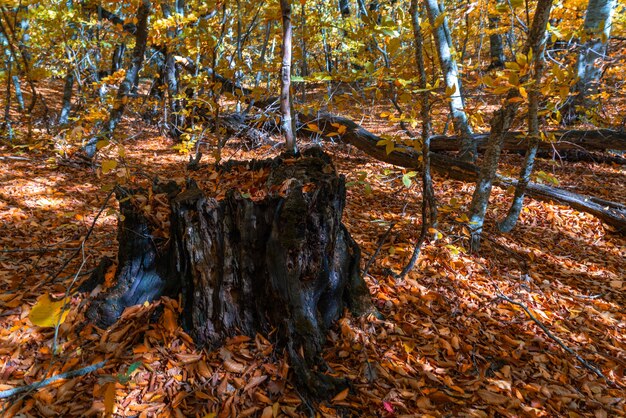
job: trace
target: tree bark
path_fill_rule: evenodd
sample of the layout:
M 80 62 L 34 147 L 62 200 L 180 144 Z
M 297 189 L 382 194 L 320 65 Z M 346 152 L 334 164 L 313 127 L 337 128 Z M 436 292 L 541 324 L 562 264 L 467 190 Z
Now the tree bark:
M 554 148 L 560 150 L 580 150 L 580 149 L 601 151 L 608 150 L 626 150 L 626 131 L 622 131 L 609 129 L 600 129 L 598 130 L 565 130 L 545 131 L 546 135 L 553 136 L 556 142 L 545 142 L 543 141 L 538 144 L 540 150 L 550 150 Z M 452 136 L 433 136 L 431 139 L 431 151 L 442 152 L 458 151 L 461 146 L 461 138 Z M 511 151 L 522 151 L 527 148 L 526 141 L 526 132 L 518 131 L 507 131 L 504 135 L 502 148 Z M 472 139 L 476 144 L 478 151 L 485 151 L 488 140 L 490 133 L 472 134 Z
M 452 56 L 452 46 L 449 42 L 447 32 L 449 32 L 447 20 L 445 17 L 442 22 L 436 22 L 441 15 L 437 0 L 425 0 L 424 4 L 426 8 L 430 23 L 433 28 L 433 34 L 439 58 L 441 68 L 446 85 L 446 89 L 453 92 L 449 99 L 450 112 L 452 116 L 455 129 L 460 135 L 462 139 L 462 143 L 460 157 L 465 160 L 472 161 L 476 159 L 476 150 L 473 142 L 471 139 L 472 131 L 469 125 L 467 116 L 464 109 L 461 88 L 456 60 Z
M 565 123 L 573 123 L 584 110 L 579 108 L 592 107 L 597 104 L 588 97 L 596 92 L 602 73 L 602 65 L 605 55 L 612 24 L 612 18 L 617 5 L 617 0 L 589 0 L 583 27 L 587 41 L 582 45 L 576 65 L 577 81 L 572 90 L 573 96 L 566 105 L 563 111 Z
M 498 28 L 498 25 L 500 20 L 498 16 L 494 15 L 488 16 L 489 28 L 492 32 L 489 36 L 490 52 L 490 64 L 488 69 L 500 68 L 504 67 L 505 58 L 503 44 L 502 39 L 502 35 L 496 32 Z
M 469 209 L 469 222 L 471 234 L 470 249 L 476 252 L 480 247 L 480 240 L 489 199 L 498 164 L 505 133 L 509 130 L 520 103 L 515 99 L 519 96 L 519 92 L 516 88 L 510 90 L 505 103 L 494 115 L 491 122 L 491 129 L 483 162 Z M 545 32 L 552 5 L 552 0 L 539 0 L 527 41 L 522 54 L 527 55 L 530 50 L 535 52 L 541 49 L 545 39 Z M 526 81 L 526 77 L 521 77 L 520 84 Z
M 294 154 L 298 153 L 295 134 L 295 121 L 292 115 L 292 105 L 290 87 L 291 79 L 292 35 L 291 12 L 291 0 L 281 0 L 280 3 L 282 15 L 283 28 L 282 51 L 281 82 L 280 100 L 281 120 L 281 125 L 285 139 L 286 147 L 288 151 Z
M 253 337 L 258 331 L 268 336 L 275 328 L 277 342 L 287 350 L 298 389 L 315 398 L 326 398 L 336 394 L 344 382 L 321 372 L 325 368 L 321 353 L 328 329 L 342 314 L 345 306 L 356 315 L 375 313 L 367 287 L 359 273 L 359 249 L 341 222 L 345 199 L 345 177 L 337 175 L 330 158 L 319 149 L 308 149 L 295 162 L 290 154 L 272 160 L 232 163 L 222 169 L 242 168 L 269 173 L 266 183 L 268 195 L 260 201 L 252 201 L 232 189 L 221 202 L 209 197 L 192 183 L 182 192 L 174 183 L 161 184 L 155 193 L 168 193 L 171 213 L 169 237 L 160 241 L 152 239 L 153 227 L 143 210 L 120 194 L 123 219 L 118 228 L 119 249 L 116 286 L 99 295 L 88 310 L 88 318 L 106 327 L 118 318 L 125 307 L 156 298 L 165 293 L 182 292 L 183 326 L 199 345 L 216 348 L 227 338 L 243 333 Z
M 70 68 L 67 73 L 65 79 L 61 112 L 59 119 L 59 124 L 64 125 L 68 124 L 69 120 L 69 116 L 71 111 L 71 102 L 73 90 L 74 82 L 74 74 L 72 69 Z

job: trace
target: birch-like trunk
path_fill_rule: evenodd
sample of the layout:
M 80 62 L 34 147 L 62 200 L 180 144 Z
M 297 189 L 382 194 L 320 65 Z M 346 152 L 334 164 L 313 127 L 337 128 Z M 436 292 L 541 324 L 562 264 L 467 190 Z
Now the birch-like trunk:
M 295 135 L 295 121 L 292 117 L 292 106 L 290 90 L 291 74 L 292 48 L 291 0 L 281 0 L 280 3 L 282 15 L 283 30 L 282 49 L 281 84 L 280 99 L 281 121 L 281 126 L 285 140 L 287 150 L 294 154 L 298 153 Z
M 584 113 L 584 108 L 589 108 L 596 104 L 589 96 L 596 93 L 603 72 L 602 67 L 612 26 L 612 18 L 617 5 L 617 0 L 589 0 L 583 27 L 585 43 L 581 47 L 576 66 L 576 73 L 578 80 L 572 89 L 574 95 L 564 109 L 566 123 L 575 121 L 581 113 Z
M 426 8 L 429 20 L 433 28 L 433 35 L 439 58 L 441 68 L 445 81 L 446 89 L 453 92 L 449 99 L 449 105 L 455 129 L 463 138 L 460 157 L 465 160 L 475 160 L 476 156 L 476 148 L 471 138 L 472 131 L 469 125 L 467 116 L 464 109 L 458 67 L 456 61 L 452 55 L 452 47 L 447 34 L 449 33 L 447 17 L 440 24 L 437 20 L 441 14 L 437 0 L 425 0 L 424 4 Z

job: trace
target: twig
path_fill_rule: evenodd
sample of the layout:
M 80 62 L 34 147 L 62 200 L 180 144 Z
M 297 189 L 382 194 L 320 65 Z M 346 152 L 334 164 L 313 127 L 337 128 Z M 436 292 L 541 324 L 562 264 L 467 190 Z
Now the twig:
M 38 382 L 31 383 L 31 384 L 6 390 L 0 392 L 0 399 L 4 399 L 21 393 L 23 392 L 35 390 L 60 380 L 68 379 L 85 375 L 101 368 L 106 364 L 106 360 L 83 368 L 62 373 L 43 380 Z
M 501 293 L 497 293 L 498 298 L 517 306 L 523 309 L 530 319 L 538 326 L 542 329 L 545 334 L 567 352 L 573 356 L 586 368 L 591 371 L 599 377 L 603 379 L 612 386 L 619 387 L 617 384 L 605 376 L 600 369 L 587 361 L 569 347 L 556 336 L 539 320 L 535 317 L 529 309 L 522 303 L 512 299 Z
M 365 276 L 368 274 L 368 271 L 374 261 L 380 252 L 384 243 L 385 243 L 389 236 L 392 230 L 398 222 L 392 222 L 385 233 L 380 237 L 377 244 L 377 248 L 364 267 L 362 275 Z
M 0 253 L 18 253 L 22 252 L 27 253 L 44 253 L 62 251 L 75 251 L 79 249 L 79 247 L 71 247 L 67 248 L 59 247 L 52 247 L 48 248 L 34 248 L 12 249 L 0 249 Z
M 96 223 L 102 213 L 106 207 L 110 198 L 113 194 L 116 188 L 112 188 L 109 192 L 104 201 L 99 211 L 95 217 L 87 233 L 79 246 L 70 257 L 67 258 L 63 264 L 58 270 L 51 278 L 53 282 L 63 271 L 74 258 L 80 253 L 93 231 Z

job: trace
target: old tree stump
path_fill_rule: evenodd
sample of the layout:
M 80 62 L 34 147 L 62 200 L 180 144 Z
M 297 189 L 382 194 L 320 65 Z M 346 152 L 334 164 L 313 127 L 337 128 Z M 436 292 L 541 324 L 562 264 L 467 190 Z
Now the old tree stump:
M 271 160 L 229 164 L 222 169 L 228 171 L 246 164 L 246 170 L 268 173 L 264 183 L 267 193 L 262 199 L 252 200 L 235 189 L 228 190 L 220 200 L 210 197 L 192 181 L 182 190 L 172 182 L 156 184 L 153 192 L 168 196 L 170 212 L 168 236 L 160 241 L 154 237 L 150 220 L 125 190 L 117 193 L 123 217 L 118 229 L 119 251 L 115 285 L 97 297 L 90 305 L 86 316 L 101 326 L 108 326 L 118 319 L 125 307 L 155 299 L 164 294 L 182 293 L 183 308 L 182 319 L 184 328 L 200 346 L 217 347 L 228 337 L 243 334 L 254 336 L 257 331 L 266 335 L 276 329 L 276 342 L 288 352 L 296 385 L 308 394 L 320 399 L 336 394 L 341 382 L 323 373 L 325 368 L 321 355 L 328 328 L 341 316 L 346 306 L 355 315 L 374 313 L 368 289 L 359 272 L 360 250 L 341 221 L 345 200 L 345 178 L 337 174 L 330 158 L 319 149 L 310 149 L 298 158 L 279 157 Z

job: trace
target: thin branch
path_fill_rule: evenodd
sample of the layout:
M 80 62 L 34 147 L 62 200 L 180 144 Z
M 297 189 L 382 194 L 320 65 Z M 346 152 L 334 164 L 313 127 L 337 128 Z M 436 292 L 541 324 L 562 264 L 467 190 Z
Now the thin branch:
M 522 308 L 531 320 L 551 339 L 567 352 L 573 356 L 586 368 L 591 371 L 599 377 L 603 379 L 610 385 L 614 387 L 620 387 L 617 384 L 605 376 L 600 369 L 583 358 L 551 332 L 543 323 L 534 316 L 527 306 L 520 302 L 512 299 L 499 292 L 497 295 L 500 299 Z
M 43 380 L 38 382 L 31 383 L 31 384 L 6 390 L 0 392 L 0 399 L 4 399 L 25 392 L 39 389 L 57 381 L 82 376 L 102 368 L 106 364 L 106 360 L 83 368 L 62 373 Z
M 115 190 L 113 187 L 106 197 L 99 211 L 95 217 L 87 233 L 81 243 L 79 247 L 75 249 L 74 253 L 69 257 L 67 258 L 63 264 L 58 270 L 51 278 L 53 282 L 63 271 L 76 256 L 80 253 L 93 231 L 96 223 L 99 218 L 106 207 L 110 198 L 113 194 Z

